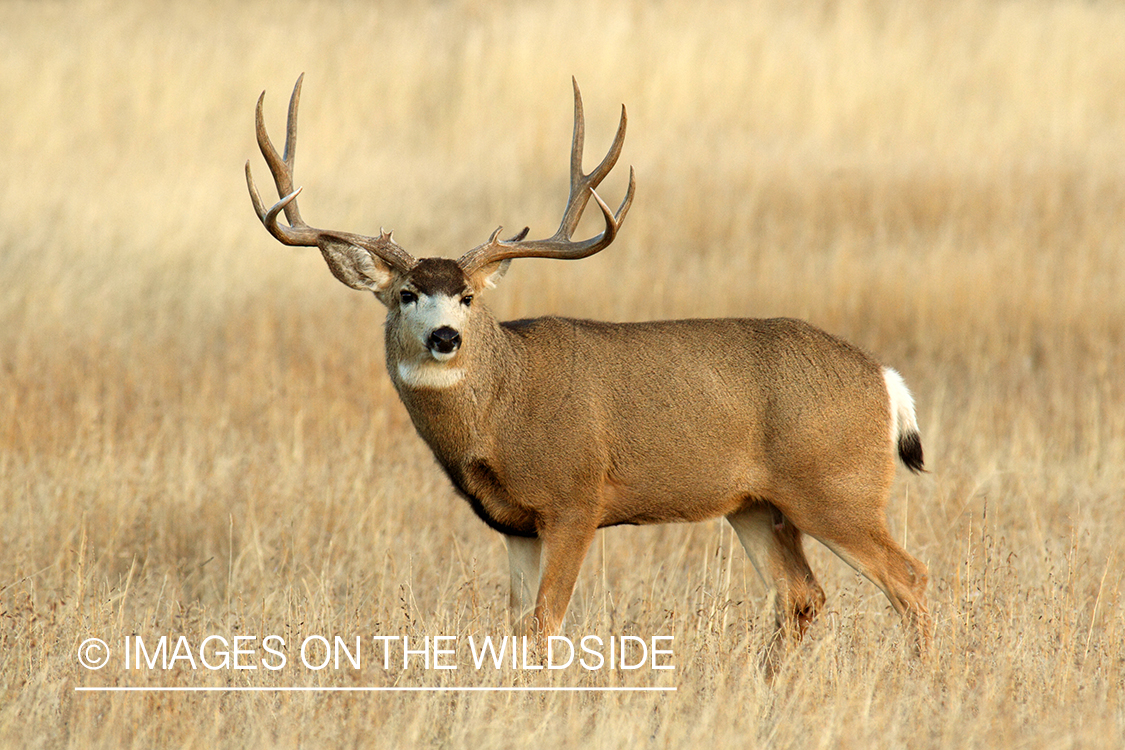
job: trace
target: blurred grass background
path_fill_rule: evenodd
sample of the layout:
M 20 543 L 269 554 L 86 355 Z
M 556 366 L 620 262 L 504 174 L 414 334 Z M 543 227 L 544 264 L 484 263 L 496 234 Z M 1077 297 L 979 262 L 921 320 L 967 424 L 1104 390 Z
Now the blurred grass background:
M 36 746 L 258 745 L 349 744 L 684 746 L 710 742 L 794 747 L 947 746 L 1112 747 L 1125 733 L 1125 610 L 1120 552 L 1125 520 L 1125 7 L 1113 2 L 728 2 L 140 3 L 5 1 L 0 10 L 0 336 L 0 742 Z M 676 635 L 676 694 L 665 696 L 195 696 L 74 694 L 82 684 L 269 684 L 270 675 L 89 673 L 76 665 L 75 647 L 88 636 L 233 633 L 496 634 L 506 632 L 506 564 L 501 542 L 455 496 L 412 429 L 383 369 L 380 305 L 337 284 L 316 252 L 279 247 L 254 219 L 242 175 L 245 159 L 267 181 L 253 138 L 253 103 L 264 88 L 269 131 L 281 137 L 288 91 L 306 71 L 296 175 L 309 223 L 372 234 L 385 225 L 412 254 L 458 256 L 501 225 L 549 234 L 565 201 L 573 74 L 585 94 L 590 162 L 608 146 L 622 101 L 630 114 L 623 164 L 601 192 L 612 205 L 621 197 L 627 163 L 637 167 L 638 198 L 613 249 L 580 263 L 519 261 L 487 302 L 504 319 L 550 313 L 618 320 L 705 316 L 799 316 L 862 345 L 903 373 L 916 395 L 930 475 L 899 479 L 889 512 L 893 533 L 930 566 L 937 658 L 916 665 L 882 594 L 813 542 L 809 556 L 829 596 L 829 612 L 772 686 L 757 671 L 768 604 L 730 531 L 720 524 L 602 531 L 581 576 L 566 631 Z M 277 676 L 278 684 L 430 684 L 442 674 L 366 672 Z M 487 678 L 460 671 L 452 685 Z

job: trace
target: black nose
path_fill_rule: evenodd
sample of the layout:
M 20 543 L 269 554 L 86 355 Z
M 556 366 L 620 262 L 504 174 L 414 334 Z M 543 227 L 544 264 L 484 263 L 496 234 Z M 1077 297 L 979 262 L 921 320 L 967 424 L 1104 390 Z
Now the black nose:
M 433 331 L 430 336 L 427 343 L 428 347 L 435 352 L 444 353 L 451 353 L 457 349 L 461 343 L 461 335 L 454 329 L 447 326 L 443 326 Z

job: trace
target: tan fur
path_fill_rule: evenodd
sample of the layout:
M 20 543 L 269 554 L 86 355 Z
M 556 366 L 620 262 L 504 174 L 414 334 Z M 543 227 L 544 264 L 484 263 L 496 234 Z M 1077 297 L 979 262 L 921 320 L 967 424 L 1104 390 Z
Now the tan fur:
M 512 257 L 578 258 L 601 250 L 613 239 L 632 198 L 633 186 L 615 215 L 592 190 L 614 163 L 624 135 L 624 115 L 611 153 L 591 175 L 582 175 L 580 157 L 572 160 L 572 191 L 560 230 L 546 241 L 490 240 L 457 261 L 412 258 L 385 234 L 375 238 L 316 230 L 299 221 L 290 163 L 262 144 L 282 200 L 267 213 L 250 182 L 257 213 L 273 234 L 288 244 L 317 244 L 336 276 L 353 288 L 370 290 L 389 308 L 384 337 L 389 374 L 420 435 L 480 517 L 507 535 L 512 577 L 512 624 L 545 637 L 560 628 L 581 564 L 598 528 L 614 525 L 696 521 L 722 516 L 729 520 L 776 601 L 779 653 L 785 641 L 799 638 L 825 601 L 804 555 L 801 534 L 814 536 L 875 583 L 915 629 L 917 647 L 924 651 L 930 636 L 925 600 L 926 568 L 892 541 L 884 522 L 896 448 L 902 456 L 904 429 L 914 443 L 913 467 L 922 467 L 912 403 L 902 379 L 854 346 L 797 320 L 694 320 L 617 324 L 549 317 L 501 324 L 473 297 L 496 283 Z M 607 230 L 598 238 L 574 244 L 569 237 L 591 195 L 604 212 Z M 575 153 L 581 155 L 581 103 L 576 86 Z M 286 153 L 295 137 L 296 105 L 292 103 Z M 456 346 L 428 337 L 442 331 L 459 336 Z M 530 592 L 537 586 L 532 620 L 527 618 Z M 276 223 L 279 211 L 286 209 L 290 228 Z
M 771 562 L 755 565 L 768 585 L 779 590 L 779 627 L 804 627 L 824 601 L 800 549 L 799 529 L 822 541 L 883 589 L 896 609 L 915 618 L 924 617 L 925 567 L 898 547 L 885 531 L 885 506 L 894 469 L 893 445 L 888 436 L 891 417 L 881 366 L 860 350 L 796 320 L 698 320 L 620 325 L 552 318 L 502 325 L 481 309 L 458 357 L 467 377 L 448 389 L 414 389 L 397 384 L 417 429 L 443 464 L 465 473 L 467 486 L 493 518 L 537 533 L 544 543 L 546 558 L 536 615 L 545 632 L 555 632 L 594 530 L 609 525 L 696 521 L 726 515 L 743 538 L 744 518 L 778 511 L 792 530 L 788 539 L 775 532 L 757 536 Z M 390 326 L 387 345 L 388 367 L 394 371 L 397 352 Z M 483 463 L 493 469 L 488 481 L 479 480 L 473 467 Z

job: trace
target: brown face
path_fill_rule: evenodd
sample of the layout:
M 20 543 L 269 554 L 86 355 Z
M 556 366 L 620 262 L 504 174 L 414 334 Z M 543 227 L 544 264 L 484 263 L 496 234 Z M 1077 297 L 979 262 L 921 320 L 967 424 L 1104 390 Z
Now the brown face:
M 462 337 L 471 308 L 474 294 L 471 281 L 455 261 L 441 258 L 427 258 L 419 261 L 416 266 L 404 275 L 398 285 L 397 298 L 391 301 L 399 317 L 399 329 L 411 348 L 424 358 L 427 355 L 437 362 L 445 362 L 454 358 L 462 344 Z

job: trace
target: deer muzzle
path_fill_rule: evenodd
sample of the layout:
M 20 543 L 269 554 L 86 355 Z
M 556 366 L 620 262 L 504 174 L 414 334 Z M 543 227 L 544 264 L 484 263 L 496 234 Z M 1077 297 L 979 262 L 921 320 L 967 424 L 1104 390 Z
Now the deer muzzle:
M 457 350 L 461 344 L 461 336 L 459 332 L 448 326 L 443 326 L 434 330 L 427 339 L 427 347 L 435 354 L 451 354 Z

